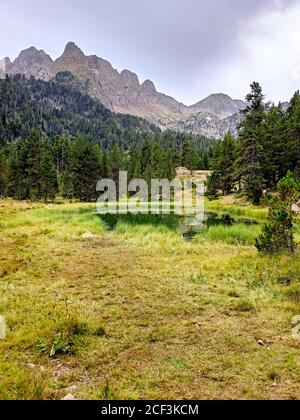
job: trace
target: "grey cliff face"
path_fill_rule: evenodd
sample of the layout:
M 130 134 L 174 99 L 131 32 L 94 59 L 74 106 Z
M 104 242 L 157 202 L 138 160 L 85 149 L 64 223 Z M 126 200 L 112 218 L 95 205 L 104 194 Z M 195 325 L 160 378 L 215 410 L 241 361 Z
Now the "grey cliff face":
M 137 74 L 125 69 L 120 73 L 107 61 L 94 55 L 87 57 L 74 42 L 68 42 L 62 55 L 55 62 L 42 50 L 38 50 L 33 47 L 21 52 L 19 56 L 13 63 L 7 60 L 6 67 L 8 74 L 23 74 L 27 77 L 33 76 L 46 81 L 53 79 L 58 73 L 65 72 L 72 73 L 81 87 L 93 97 L 98 99 L 112 111 L 144 117 L 158 125 L 163 129 L 171 129 L 190 132 L 194 134 L 204 134 L 210 137 L 221 138 L 228 130 L 234 133 L 238 112 L 246 106 L 242 101 L 232 100 L 229 96 L 222 94 L 215 94 L 189 107 L 177 101 L 173 98 L 157 91 L 153 82 L 148 80 L 140 84 Z
M 39 79 L 46 80 L 50 80 L 52 76 L 51 68 L 53 64 L 52 58 L 42 50 L 38 51 L 36 48 L 33 47 L 21 52 L 17 59 L 12 63 L 9 70 L 10 74 L 16 74 L 20 73 L 25 75 L 27 77 L 33 76 Z
M 3 78 L 5 78 L 6 74 L 9 74 L 11 67 L 12 64 L 9 58 L 7 56 L 6 58 L 0 59 L 0 79 Z
M 192 113 L 183 115 L 173 114 L 166 117 L 148 116 L 150 121 L 158 126 L 163 130 L 167 130 L 168 129 L 195 135 L 203 135 L 209 138 L 221 139 L 224 138 L 227 133 L 230 132 L 235 136 L 237 135 L 237 126 L 241 120 L 241 115 L 237 113 L 226 118 L 221 118 L 210 113 L 199 112 L 197 113 Z

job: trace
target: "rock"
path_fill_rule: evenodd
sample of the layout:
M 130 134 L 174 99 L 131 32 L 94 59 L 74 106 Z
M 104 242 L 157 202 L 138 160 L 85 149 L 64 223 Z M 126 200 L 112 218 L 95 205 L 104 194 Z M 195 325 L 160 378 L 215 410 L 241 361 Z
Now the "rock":
M 74 395 L 70 393 L 70 394 L 67 395 L 63 398 L 60 400 L 69 401 L 76 400 L 75 396 Z
M 32 369 L 32 370 L 36 368 L 36 365 L 31 363 L 28 363 L 27 366 L 28 369 Z
M 75 385 L 68 387 L 64 389 L 64 391 L 70 394 L 73 392 L 77 391 L 78 389 L 79 388 Z
M 33 76 L 39 79 L 46 80 L 50 80 L 52 76 L 51 67 L 52 69 L 53 62 L 50 56 L 46 54 L 43 50 L 38 50 L 33 47 L 29 48 L 29 49 L 22 51 L 18 57 L 11 65 L 9 71 L 10 74 L 16 74 L 20 73 L 25 75 L 27 77 Z
M 194 135 L 205 135 L 206 137 L 220 139 L 224 137 L 229 132 L 236 136 L 237 134 L 236 126 L 241 122 L 241 115 L 238 113 L 223 119 L 216 115 L 202 112 L 198 112 L 196 113 L 171 113 L 162 115 L 152 115 L 146 116 L 146 119 L 161 128 L 163 131 L 168 130 L 178 131 L 183 133 L 188 132 Z
M 92 239 L 96 236 L 94 234 L 88 231 L 84 233 L 81 237 L 82 239 L 87 240 Z

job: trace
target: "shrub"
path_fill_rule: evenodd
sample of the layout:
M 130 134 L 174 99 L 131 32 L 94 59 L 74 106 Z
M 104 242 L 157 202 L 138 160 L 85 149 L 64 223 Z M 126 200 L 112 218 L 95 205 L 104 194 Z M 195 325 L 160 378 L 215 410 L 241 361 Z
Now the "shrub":
M 273 199 L 270 204 L 270 208 L 267 223 L 263 226 L 262 233 L 256 240 L 256 247 L 260 253 L 265 253 L 272 254 L 286 251 L 291 254 L 295 253 L 296 246 L 294 239 L 294 223 L 296 218 L 296 214 L 293 210 L 293 205 L 298 201 L 300 196 L 299 191 L 299 184 L 290 171 L 286 177 L 281 180 L 278 184 L 278 189 L 279 195 Z

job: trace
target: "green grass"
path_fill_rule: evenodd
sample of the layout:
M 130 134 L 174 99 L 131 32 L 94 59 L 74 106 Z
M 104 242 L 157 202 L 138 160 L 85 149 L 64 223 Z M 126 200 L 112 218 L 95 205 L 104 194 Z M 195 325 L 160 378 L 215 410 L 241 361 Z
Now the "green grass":
M 261 226 L 241 223 L 230 225 L 212 225 L 189 238 L 178 232 L 178 218 L 153 216 L 99 216 L 92 205 L 62 202 L 51 205 L 0 200 L 0 314 L 7 318 L 7 339 L 0 342 L 0 399 L 62 399 L 70 386 L 77 386 L 72 393 L 80 399 L 299 399 L 300 364 L 299 355 L 300 343 L 291 336 L 293 317 L 300 314 L 300 255 L 268 257 L 258 255 L 253 245 Z M 263 209 L 245 208 L 240 216 L 261 215 L 257 218 L 261 223 Z M 81 238 L 87 230 L 95 236 L 88 240 Z M 282 284 L 282 278 L 288 279 L 287 284 Z M 228 212 L 225 205 L 220 212 Z M 258 345 L 260 339 L 266 346 Z
M 260 225 L 254 225 L 236 224 L 231 226 L 225 226 L 219 225 L 215 226 L 211 226 L 200 235 L 197 239 L 201 237 L 206 241 L 217 242 L 223 242 L 230 245 L 237 245 L 235 246 L 244 245 L 254 245 L 256 239 L 260 232 Z
M 217 200 L 213 201 L 210 201 L 206 199 L 205 204 L 207 210 L 216 212 L 221 213 L 223 212 L 236 217 L 252 219 L 260 221 L 265 221 L 267 216 L 268 210 L 265 208 L 261 208 L 249 205 L 248 206 L 228 205 L 223 204 L 222 201 Z

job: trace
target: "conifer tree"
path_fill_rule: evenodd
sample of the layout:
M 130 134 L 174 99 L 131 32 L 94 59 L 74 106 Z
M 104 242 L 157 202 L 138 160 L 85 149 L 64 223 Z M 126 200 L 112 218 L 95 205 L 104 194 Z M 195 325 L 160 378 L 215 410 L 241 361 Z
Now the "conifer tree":
M 213 170 L 217 173 L 213 180 L 218 182 L 218 186 L 222 191 L 224 195 L 229 194 L 233 191 L 235 182 L 234 171 L 234 167 L 235 161 L 237 157 L 236 142 L 230 133 L 226 135 L 224 140 L 220 143 L 216 149 L 215 156 L 213 160 Z
M 296 214 L 293 209 L 293 205 L 299 200 L 300 194 L 300 184 L 295 178 L 292 172 L 289 171 L 286 177 L 279 181 L 278 186 L 278 196 L 272 199 L 267 222 L 262 229 L 262 233 L 256 241 L 256 247 L 259 252 L 272 254 L 285 251 L 291 254 L 295 252 L 296 245 L 294 239 L 294 224 L 296 220 Z
M 288 132 L 288 144 L 290 161 L 290 165 L 295 171 L 298 176 L 300 176 L 300 93 L 298 90 L 291 100 L 289 109 L 288 110 L 289 129 Z
M 190 170 L 191 174 L 195 168 L 196 168 L 197 164 L 196 162 L 197 158 L 194 150 L 191 141 L 187 139 L 186 138 L 183 142 L 182 147 L 182 166 Z
M 285 176 L 290 168 L 290 162 L 287 131 L 287 117 L 280 104 L 279 107 L 272 105 L 266 115 L 262 131 L 262 139 L 264 150 L 263 159 L 264 157 L 263 166 L 263 177 L 268 188 L 276 187 L 279 180 Z
M 128 167 L 128 180 L 130 181 L 134 179 L 140 179 L 142 175 L 141 153 L 137 147 L 133 147 L 133 148 L 130 153 Z
M 98 145 L 93 145 L 83 138 L 78 138 L 72 146 L 71 168 L 74 188 L 74 197 L 82 201 L 87 201 L 87 202 L 95 200 L 97 196 L 96 187 L 98 181 L 99 181 L 101 173 L 101 151 Z
M 43 141 L 40 133 L 35 129 L 25 140 L 21 140 L 14 146 L 11 158 L 12 178 L 13 182 L 12 191 L 14 197 L 18 199 L 29 199 L 36 200 L 40 198 L 40 164 L 43 147 Z
M 251 93 L 247 95 L 246 99 L 247 105 L 246 109 L 242 112 L 244 119 L 240 127 L 239 134 L 239 145 L 238 158 L 236 162 L 236 177 L 241 180 L 244 190 L 251 201 L 255 204 L 259 204 L 265 186 L 263 162 L 265 161 L 264 155 L 263 138 L 263 123 L 265 118 L 264 97 L 261 86 L 255 81 L 251 86 Z
M 73 173 L 70 171 L 68 170 L 66 171 L 60 175 L 60 192 L 63 198 L 69 199 L 73 199 L 74 197 L 74 192 Z
M 54 160 L 54 156 L 52 148 L 46 141 L 44 147 L 41 153 L 40 167 L 39 172 L 39 188 L 38 195 L 41 195 L 45 202 L 50 198 L 50 199 L 54 200 L 58 190 L 57 173 L 56 166 Z
M 207 184 L 206 195 L 208 196 L 209 200 L 215 200 L 218 198 L 218 194 L 220 187 L 220 182 L 219 173 L 215 171 L 212 175 L 208 177 Z

